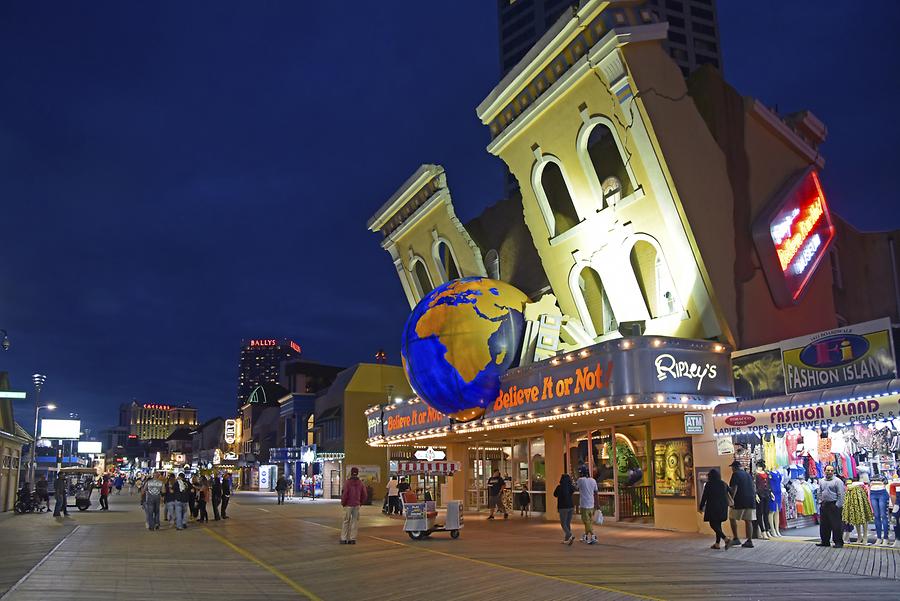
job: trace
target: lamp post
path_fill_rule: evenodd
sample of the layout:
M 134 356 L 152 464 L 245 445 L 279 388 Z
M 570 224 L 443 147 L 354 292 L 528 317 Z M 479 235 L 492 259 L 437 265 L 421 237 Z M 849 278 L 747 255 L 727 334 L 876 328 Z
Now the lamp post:
M 34 440 L 32 444 L 32 453 L 29 477 L 29 483 L 34 485 L 34 474 L 36 467 L 36 446 L 38 438 L 38 417 L 40 409 L 47 409 L 52 411 L 56 408 L 56 404 L 49 404 L 36 407 L 34 429 Z
M 31 465 L 30 465 L 28 482 L 33 486 L 34 482 L 34 472 L 36 464 L 36 449 L 37 437 L 38 415 L 40 409 L 39 405 L 40 393 L 46 380 L 46 375 L 36 373 L 32 376 L 35 392 L 35 415 L 34 438 L 31 447 Z

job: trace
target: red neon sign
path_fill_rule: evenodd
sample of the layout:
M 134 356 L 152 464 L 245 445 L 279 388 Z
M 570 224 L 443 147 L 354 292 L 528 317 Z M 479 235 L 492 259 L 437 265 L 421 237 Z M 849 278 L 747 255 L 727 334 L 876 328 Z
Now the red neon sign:
M 799 300 L 834 237 L 834 231 L 825 197 L 816 171 L 810 168 L 793 179 L 773 199 L 754 225 L 754 240 L 763 264 L 765 275 L 776 304 L 782 307 L 793 305 Z
M 300 345 L 299 345 L 293 341 L 290 341 L 290 346 L 296 353 L 301 354 L 302 352 Z

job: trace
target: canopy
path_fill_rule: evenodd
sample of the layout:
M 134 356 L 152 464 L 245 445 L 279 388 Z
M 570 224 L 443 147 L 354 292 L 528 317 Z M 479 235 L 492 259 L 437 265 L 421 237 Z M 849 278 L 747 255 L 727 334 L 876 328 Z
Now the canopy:
M 430 462 L 414 461 L 399 461 L 397 471 L 398 475 L 413 475 L 417 474 L 426 475 L 452 475 L 461 469 L 461 462 L 451 461 L 434 461 Z

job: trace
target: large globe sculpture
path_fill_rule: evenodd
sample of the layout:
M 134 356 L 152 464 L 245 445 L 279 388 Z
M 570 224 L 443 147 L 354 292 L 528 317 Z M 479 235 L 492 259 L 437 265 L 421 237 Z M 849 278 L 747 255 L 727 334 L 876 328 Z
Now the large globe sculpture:
M 524 328 L 523 309 L 528 300 L 525 294 L 507 283 L 482 277 L 469 277 L 451 281 L 434 289 L 415 306 L 405 326 L 401 346 L 403 365 L 410 384 L 421 399 L 434 409 L 459 421 L 470 421 L 483 415 L 485 409 L 498 395 L 501 375 L 517 361 Z

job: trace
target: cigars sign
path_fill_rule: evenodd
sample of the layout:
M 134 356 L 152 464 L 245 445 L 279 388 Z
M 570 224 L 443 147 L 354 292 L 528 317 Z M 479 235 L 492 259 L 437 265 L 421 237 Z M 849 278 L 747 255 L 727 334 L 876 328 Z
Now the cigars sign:
M 900 417 L 900 402 L 896 396 L 890 396 L 859 400 L 851 400 L 808 407 L 799 407 L 714 415 L 715 434 L 730 435 L 746 433 L 764 433 L 803 429 L 815 429 L 854 422 L 884 419 L 894 419 Z

